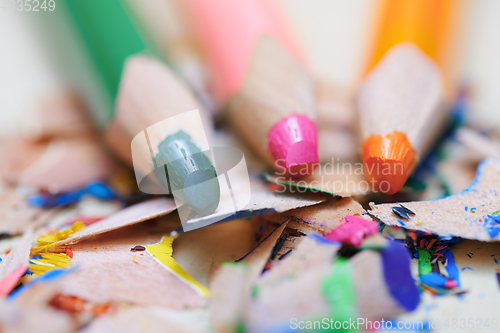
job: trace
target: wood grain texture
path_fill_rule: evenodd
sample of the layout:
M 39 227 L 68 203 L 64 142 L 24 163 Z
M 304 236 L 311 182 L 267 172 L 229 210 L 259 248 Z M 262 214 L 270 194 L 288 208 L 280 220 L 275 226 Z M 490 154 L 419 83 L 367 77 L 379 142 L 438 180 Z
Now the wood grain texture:
M 500 241 L 500 236 L 491 237 L 487 230 L 488 222 L 488 216 L 500 209 L 498 188 L 500 187 L 500 159 L 491 158 L 482 162 L 478 168 L 477 174 L 474 183 L 460 193 L 437 200 L 427 201 L 418 201 L 401 203 L 416 214 L 407 219 L 402 219 L 391 210 L 397 204 L 383 204 L 377 205 L 370 203 L 371 209 L 369 213 L 388 225 L 401 226 L 408 229 L 416 229 L 444 236 L 453 236 L 484 241 Z
M 217 332 L 226 333 L 235 332 L 244 315 L 250 295 L 250 286 L 248 282 L 247 272 L 247 268 L 244 264 L 238 265 L 230 265 L 222 264 L 214 275 L 210 285 L 213 295 L 210 306 L 210 322 Z
M 285 191 L 281 192 L 272 191 L 264 181 L 256 175 L 250 176 L 249 183 L 246 181 L 247 175 L 239 173 L 232 173 L 231 188 L 236 201 L 236 210 L 231 198 L 231 193 L 224 191 L 221 192 L 221 198 L 219 206 L 214 213 L 203 217 L 198 217 L 187 220 L 187 224 L 201 224 L 216 218 L 233 219 L 237 218 L 238 214 L 246 213 L 250 216 L 268 214 L 273 211 L 279 213 L 302 207 L 312 206 L 325 201 L 327 196 L 324 194 L 318 194 L 310 193 L 299 195 L 291 193 Z M 245 194 L 248 189 L 248 184 L 250 188 L 250 201 L 245 204 L 240 203 L 238 198 Z
M 248 278 L 251 282 L 258 278 L 261 274 L 271 254 L 271 252 L 279 238 L 288 224 L 288 221 L 285 221 L 278 227 L 274 230 L 267 236 L 250 252 L 239 260 L 240 261 L 247 264 L 249 267 Z
M 176 204 L 172 198 L 159 198 L 139 203 L 121 210 L 73 234 L 68 238 L 55 243 L 54 243 L 53 247 L 64 245 L 74 244 L 89 238 L 115 230 L 155 218 L 169 213 L 176 209 Z
M 306 234 L 313 232 L 319 233 L 325 235 L 340 225 L 340 220 L 348 215 L 360 215 L 365 213 L 365 212 L 360 203 L 351 198 L 330 198 L 327 202 L 321 203 L 317 205 L 296 209 L 282 214 L 285 216 L 291 218 L 289 225 L 289 227 Z
M 44 209 L 43 208 L 30 206 L 25 198 L 18 193 L 15 188 L 9 187 L 0 188 L 0 233 L 12 235 L 24 233 L 26 231 L 30 228 L 38 228 L 46 223 L 60 211 L 58 208 Z
M 130 249 L 137 245 L 145 246 L 159 242 L 163 236 L 176 228 L 178 221 L 174 216 L 122 229 L 80 243 L 72 247 L 73 251 L 72 266 L 78 268 L 62 280 L 61 294 L 73 295 L 94 303 L 104 303 L 108 302 L 132 304 L 147 306 L 161 306 L 176 309 L 190 309 L 202 307 L 206 304 L 206 299 L 203 298 L 193 289 L 167 270 L 151 256 L 144 252 L 132 252 Z

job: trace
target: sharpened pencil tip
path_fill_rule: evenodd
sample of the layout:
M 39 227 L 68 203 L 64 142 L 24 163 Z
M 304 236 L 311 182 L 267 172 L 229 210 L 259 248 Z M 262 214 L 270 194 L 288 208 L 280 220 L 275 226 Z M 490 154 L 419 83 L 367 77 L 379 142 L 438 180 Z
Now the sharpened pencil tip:
M 362 155 L 366 174 L 368 179 L 377 190 L 387 194 L 393 194 L 399 191 L 403 186 L 416 165 L 417 159 L 416 153 L 412 147 L 405 134 L 400 132 L 394 132 L 384 137 L 376 135 L 372 135 L 363 142 Z
M 288 177 L 297 178 L 303 178 L 313 173 L 317 166 L 318 162 L 317 135 L 317 131 L 316 124 L 308 117 L 304 115 L 294 114 L 277 123 L 270 131 L 268 135 L 268 148 L 274 160 L 274 165 L 276 170 Z

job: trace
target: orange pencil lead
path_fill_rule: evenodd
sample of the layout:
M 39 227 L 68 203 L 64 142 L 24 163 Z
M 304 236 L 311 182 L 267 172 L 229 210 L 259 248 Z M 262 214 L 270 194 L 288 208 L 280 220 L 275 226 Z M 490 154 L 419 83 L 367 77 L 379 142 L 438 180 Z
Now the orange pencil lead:
M 362 155 L 365 166 L 365 170 L 368 178 L 374 185 L 377 190 L 389 194 L 394 194 L 402 188 L 406 180 L 413 170 L 417 162 L 417 158 L 416 153 L 412 147 L 405 134 L 397 131 L 383 137 L 378 135 L 372 135 L 364 141 L 362 149 Z

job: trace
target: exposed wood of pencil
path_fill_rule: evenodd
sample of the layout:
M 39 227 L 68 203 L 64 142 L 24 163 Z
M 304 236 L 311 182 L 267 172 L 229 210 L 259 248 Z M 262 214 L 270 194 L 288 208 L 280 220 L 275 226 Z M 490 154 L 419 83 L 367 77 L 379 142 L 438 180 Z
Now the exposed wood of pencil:
M 211 122 L 186 86 L 161 62 L 145 56 L 133 56 L 126 61 L 117 99 L 116 106 L 116 113 L 107 133 L 108 140 L 117 151 L 130 151 L 130 142 L 138 134 L 147 129 L 149 141 L 153 156 L 158 155 L 158 146 L 166 137 L 181 130 L 187 133 L 199 147 L 203 151 L 208 149 L 207 136 L 210 137 Z M 195 110 L 199 110 L 203 123 L 186 121 L 196 119 L 191 117 L 180 121 L 166 122 L 159 126 L 149 127 L 171 117 Z M 148 162 L 144 161 L 139 167 L 147 174 L 151 171 L 151 158 Z M 144 156 L 152 156 L 147 146 L 142 146 L 138 149 L 144 149 Z M 113 140 L 114 136 L 123 138 L 128 135 L 128 140 Z
M 395 131 L 399 131 L 406 134 L 414 150 L 419 154 L 425 151 L 436 132 L 436 125 L 442 124 L 441 118 L 444 111 L 442 104 L 442 80 L 441 73 L 432 60 L 411 44 L 401 44 L 392 49 L 369 75 L 363 85 L 358 96 L 358 107 L 360 114 L 362 140 L 364 140 L 371 135 L 380 135 L 384 136 Z
M 256 44 L 242 87 L 230 100 L 228 104 L 229 119 L 238 132 L 255 151 L 272 166 L 274 162 L 267 148 L 268 133 L 275 124 L 293 114 L 303 114 L 315 121 L 315 111 L 314 90 L 313 83 L 305 72 L 280 43 L 271 36 L 263 35 Z

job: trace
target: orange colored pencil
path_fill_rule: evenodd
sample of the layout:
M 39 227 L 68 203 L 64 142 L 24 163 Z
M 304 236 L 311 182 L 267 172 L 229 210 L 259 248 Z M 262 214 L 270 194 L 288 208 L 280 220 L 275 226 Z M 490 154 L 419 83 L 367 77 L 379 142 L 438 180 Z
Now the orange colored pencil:
M 441 69 L 447 68 L 447 59 L 449 62 L 449 53 L 453 43 L 453 19 L 457 10 L 455 0 L 406 0 L 402 1 L 394 0 L 383 0 L 380 9 L 378 20 L 378 25 L 373 42 L 373 49 L 368 60 L 368 65 L 365 72 L 370 71 L 382 58 L 390 48 L 401 42 L 414 42 L 423 52 L 436 61 Z
M 419 162 L 438 137 L 446 119 L 446 109 L 443 102 L 445 95 L 443 73 L 446 68 L 452 41 L 450 37 L 455 8 L 453 0 L 383 0 L 372 51 L 367 68 L 367 74 L 358 95 L 357 105 L 360 116 L 362 141 L 362 156 L 367 176 L 377 190 L 390 194 L 400 190 Z

